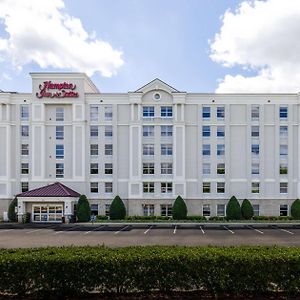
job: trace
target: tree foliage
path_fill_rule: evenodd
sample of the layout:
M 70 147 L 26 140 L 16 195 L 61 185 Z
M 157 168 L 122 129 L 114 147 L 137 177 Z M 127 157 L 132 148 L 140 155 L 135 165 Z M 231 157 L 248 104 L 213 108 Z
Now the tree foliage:
M 187 218 L 187 207 L 185 202 L 182 198 L 181 196 L 178 196 L 174 202 L 172 209 L 172 213 L 173 219 L 178 220 L 182 220 Z
M 14 222 L 18 221 L 17 220 L 17 216 L 16 211 L 17 203 L 18 201 L 16 196 L 12 201 L 9 206 L 8 213 L 8 217 L 9 221 Z
M 291 216 L 294 218 L 292 219 L 300 220 L 300 200 L 298 199 L 296 199 L 293 203 L 291 207 Z
M 232 196 L 229 201 L 226 208 L 226 216 L 228 220 L 240 220 L 241 218 L 241 208 L 239 203 L 235 196 Z
M 85 195 L 81 195 L 78 201 L 77 206 L 76 214 L 78 223 L 79 222 L 89 222 L 90 220 L 91 213 L 89 201 Z
M 252 219 L 252 218 L 254 214 L 253 206 L 252 205 L 248 199 L 244 199 L 241 206 L 241 212 L 243 219 L 249 220 Z
M 121 198 L 117 195 L 113 200 L 110 206 L 110 219 L 113 220 L 120 220 L 125 218 L 126 214 L 126 209 L 124 204 Z

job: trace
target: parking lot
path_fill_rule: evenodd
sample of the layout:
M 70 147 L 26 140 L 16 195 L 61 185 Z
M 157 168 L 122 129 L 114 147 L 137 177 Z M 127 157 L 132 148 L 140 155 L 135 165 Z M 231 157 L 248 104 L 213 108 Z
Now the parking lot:
M 300 225 L 296 224 L 186 224 L 97 224 L 71 224 L 67 225 L 63 224 L 0 224 L 0 248 L 32 247 L 82 245 L 103 245 L 115 247 L 123 246 L 146 245 L 217 245 L 221 246 L 240 245 L 270 245 L 293 246 L 300 246 Z

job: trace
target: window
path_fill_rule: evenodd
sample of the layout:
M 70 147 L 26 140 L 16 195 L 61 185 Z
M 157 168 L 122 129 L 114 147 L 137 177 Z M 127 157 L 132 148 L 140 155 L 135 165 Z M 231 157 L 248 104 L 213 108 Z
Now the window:
M 161 185 L 161 193 L 163 194 L 172 193 L 172 182 L 162 182 Z
M 21 136 L 24 137 L 28 137 L 29 135 L 29 126 L 27 125 L 22 125 L 21 128 Z
M 90 144 L 90 155 L 93 156 L 98 156 L 98 144 Z
M 108 216 L 109 218 L 110 214 L 110 204 L 105 204 L 105 216 Z
M 204 204 L 202 208 L 202 212 L 203 216 L 205 216 L 209 217 L 210 215 L 210 204 Z
M 105 137 L 112 137 L 113 135 L 113 127 L 111 126 L 105 126 Z
M 225 154 L 225 145 L 223 144 L 217 144 L 217 156 L 224 156 Z
M 280 109 L 279 116 L 280 114 L 280 119 L 287 119 L 288 115 L 288 108 L 286 107 L 282 107 L 284 106 L 280 107 Z
M 288 192 L 288 182 L 280 182 L 280 193 L 283 194 L 287 194 Z
M 98 174 L 99 172 L 98 167 L 98 163 L 91 163 L 90 166 L 90 174 L 93 175 Z
M 202 155 L 205 156 L 210 156 L 210 145 L 208 144 L 203 144 Z
M 105 174 L 108 175 L 112 175 L 113 173 L 113 164 L 111 163 L 105 163 Z
M 202 126 L 202 136 L 205 137 L 210 137 L 210 126 Z
M 162 136 L 167 137 L 165 136 L 171 137 L 172 135 L 172 131 L 173 127 L 168 125 L 163 125 L 165 126 L 161 126 L 161 136 L 164 137 Z
M 21 144 L 21 155 L 26 156 L 30 155 L 29 154 L 29 145 L 27 144 Z
M 142 205 L 143 211 L 143 216 L 154 216 L 154 205 L 152 204 L 144 204 Z
M 170 117 L 168 118 L 172 117 L 172 106 L 162 106 L 161 109 L 161 117 Z
M 98 193 L 98 182 L 91 182 L 90 185 L 90 192 L 93 193 Z
M 27 192 L 29 189 L 29 183 L 27 182 L 21 182 L 21 192 L 24 193 L 22 192 Z
M 113 191 L 113 183 L 111 182 L 105 182 L 105 193 L 112 193 Z
M 252 163 L 252 167 L 251 171 L 252 169 L 251 173 L 254 175 L 256 175 L 260 173 L 259 170 L 259 163 Z
M 223 126 L 217 126 L 217 137 L 225 137 L 225 127 Z
M 202 112 L 202 118 L 205 119 L 209 119 L 210 117 L 210 107 L 203 107 Z
M 154 145 L 152 144 L 143 144 L 143 155 L 154 155 Z
M 260 183 L 258 182 L 252 182 L 251 185 L 251 193 L 256 194 L 258 194 L 260 191 Z
M 91 204 L 90 207 L 91 215 L 93 216 L 97 216 L 98 214 L 98 204 Z
M 143 109 L 143 117 L 154 117 L 154 106 L 144 106 Z
M 283 138 L 287 138 L 288 136 L 288 126 L 280 126 L 280 137 Z
M 113 155 L 113 145 L 111 144 L 105 144 L 105 155 Z
M 282 157 L 286 157 L 288 154 L 288 145 L 280 145 L 280 156 Z
M 27 163 L 21 163 L 21 174 L 29 174 L 29 164 Z
M 112 106 L 105 106 L 104 111 L 105 109 L 105 120 L 108 121 L 112 120 L 113 113 L 112 110 Z
M 202 170 L 203 175 L 209 175 L 211 172 L 210 163 L 203 163 Z
M 225 204 L 217 204 L 217 216 L 219 216 L 224 217 L 225 215 Z
M 98 126 L 92 125 L 94 126 L 90 126 L 90 137 L 94 138 L 92 137 L 98 137 Z
M 259 106 L 257 105 L 252 105 L 251 108 L 251 119 L 254 120 L 258 120 L 259 118 Z
M 146 175 L 153 175 L 154 173 L 154 163 L 143 163 L 143 174 Z
M 161 163 L 161 174 L 172 174 L 173 172 L 172 163 Z
M 211 191 L 211 183 L 209 182 L 203 182 L 202 185 L 202 189 L 203 193 L 207 194 L 205 193 L 210 193 Z
M 98 121 L 99 113 L 99 107 L 97 106 L 90 106 L 90 121 Z
M 225 182 L 217 182 L 217 193 L 225 193 Z
M 62 126 L 56 126 L 56 140 L 63 140 L 64 138 L 64 127 Z
M 64 164 L 62 163 L 56 163 L 56 178 L 63 178 L 64 176 Z
M 154 193 L 154 182 L 143 182 L 143 193 Z
M 168 204 L 164 204 L 162 205 L 161 206 L 161 216 L 170 217 L 172 216 L 172 205 Z
M 62 107 L 56 107 L 56 121 L 64 121 L 64 108 Z
M 224 119 L 225 115 L 225 107 L 217 107 L 217 118 L 220 119 Z
M 288 174 L 288 164 L 283 162 L 281 164 L 280 162 L 280 167 L 279 170 L 280 168 L 279 173 L 282 174 Z
M 259 137 L 259 126 L 251 126 L 251 137 Z
M 281 204 L 280 207 L 280 216 L 288 216 L 288 205 L 286 204 Z
M 143 136 L 146 137 L 153 137 L 154 135 L 154 126 L 143 126 Z
M 64 159 L 64 145 L 63 145 L 59 144 L 61 145 L 56 145 L 56 159 Z
M 259 216 L 260 215 L 259 208 L 259 204 L 253 204 L 253 211 L 254 215 L 253 213 L 254 216 Z
M 259 155 L 259 145 L 257 144 L 252 144 L 251 149 L 252 154 L 255 155 Z
M 172 144 L 161 144 L 161 155 L 172 155 L 173 150 L 172 148 Z
M 218 163 L 217 166 L 217 174 L 225 174 L 225 163 Z
M 27 105 L 21 105 L 21 120 L 24 121 L 28 121 L 29 119 L 29 106 Z

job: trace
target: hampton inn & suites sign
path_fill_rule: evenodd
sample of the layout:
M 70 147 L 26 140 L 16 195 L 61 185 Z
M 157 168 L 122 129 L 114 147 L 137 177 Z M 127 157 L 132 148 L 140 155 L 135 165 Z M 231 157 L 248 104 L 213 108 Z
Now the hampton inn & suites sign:
M 68 82 L 54 83 L 51 81 L 44 81 L 43 84 L 39 84 L 39 90 L 36 94 L 37 99 L 38 98 L 75 98 L 79 97 L 79 96 L 78 92 L 74 91 L 76 90 L 76 84 L 70 83 Z

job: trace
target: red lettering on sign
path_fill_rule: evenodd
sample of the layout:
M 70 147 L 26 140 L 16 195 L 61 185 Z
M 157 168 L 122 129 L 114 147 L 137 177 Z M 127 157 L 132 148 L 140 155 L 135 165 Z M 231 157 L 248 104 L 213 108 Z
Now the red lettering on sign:
M 36 97 L 41 98 L 75 98 L 79 97 L 79 96 L 78 92 L 73 91 L 76 89 L 76 84 L 64 82 L 60 83 L 53 83 L 50 81 L 46 81 L 39 85 L 39 89 L 40 91 L 36 93 Z M 48 90 L 59 90 L 54 92 Z

